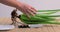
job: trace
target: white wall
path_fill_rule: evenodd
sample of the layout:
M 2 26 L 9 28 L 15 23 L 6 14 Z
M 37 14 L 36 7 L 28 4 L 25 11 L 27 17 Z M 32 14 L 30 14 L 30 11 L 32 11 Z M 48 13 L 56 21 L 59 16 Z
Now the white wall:
M 60 0 L 17 0 L 28 4 L 29 4 L 35 8 L 38 9 L 42 10 L 55 9 L 60 9 Z M 7 5 L 0 4 L 0 17 L 10 17 L 10 14 L 11 12 L 14 8 L 6 6 Z
M 26 3 L 27 3 L 38 9 L 45 9 L 43 10 L 50 9 L 59 9 L 60 7 L 60 0 L 18 0 L 23 2 Z

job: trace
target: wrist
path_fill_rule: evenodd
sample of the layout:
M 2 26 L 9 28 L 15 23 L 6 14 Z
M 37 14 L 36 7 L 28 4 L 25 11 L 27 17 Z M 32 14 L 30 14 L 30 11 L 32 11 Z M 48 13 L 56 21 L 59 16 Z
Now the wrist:
M 22 8 L 23 4 L 20 2 L 18 2 L 16 6 L 16 8 L 20 10 Z

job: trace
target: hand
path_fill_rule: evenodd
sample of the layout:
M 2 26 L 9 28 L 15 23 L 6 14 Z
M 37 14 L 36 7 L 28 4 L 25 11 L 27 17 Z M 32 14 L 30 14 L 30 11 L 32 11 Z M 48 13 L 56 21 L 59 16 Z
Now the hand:
M 22 3 L 16 0 L 0 0 L 0 3 L 13 7 L 14 7 L 18 9 L 26 15 L 27 15 L 28 18 L 30 15 L 33 15 L 33 17 L 36 13 L 36 9 L 31 6 L 24 3 Z
M 27 14 L 28 19 L 30 16 L 30 15 L 34 16 L 36 14 L 37 10 L 31 6 L 26 4 L 22 4 L 21 7 L 20 5 L 18 9 L 22 11 L 20 12 L 23 12 L 26 16 Z

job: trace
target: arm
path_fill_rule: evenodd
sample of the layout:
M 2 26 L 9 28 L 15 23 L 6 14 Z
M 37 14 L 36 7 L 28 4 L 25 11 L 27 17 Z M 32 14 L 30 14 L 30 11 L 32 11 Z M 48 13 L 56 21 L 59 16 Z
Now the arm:
M 28 5 L 24 3 L 19 2 L 16 0 L 0 0 L 0 3 L 13 7 L 17 8 L 18 9 L 22 12 L 27 15 L 28 18 L 30 16 L 28 15 L 33 15 L 33 17 L 36 13 L 36 9 L 35 9 L 29 5 Z
M 0 3 L 10 6 L 15 7 L 17 7 L 22 4 L 16 0 L 0 0 Z

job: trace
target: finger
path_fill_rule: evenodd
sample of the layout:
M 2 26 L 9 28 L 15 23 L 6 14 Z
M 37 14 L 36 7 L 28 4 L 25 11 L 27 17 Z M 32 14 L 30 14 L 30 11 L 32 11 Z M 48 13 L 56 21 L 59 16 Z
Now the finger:
M 25 8 L 27 13 L 30 15 L 34 16 L 35 14 L 36 13 L 30 12 L 32 11 L 26 8 L 28 7 Z
M 24 13 L 30 20 L 30 16 L 28 12 L 26 10 Z
M 36 14 L 36 11 L 30 8 L 29 9 L 32 13 Z
M 30 8 L 26 7 L 24 8 L 27 9 L 28 12 L 31 12 L 28 14 L 34 15 L 32 14 L 36 14 L 36 11 Z
M 30 16 L 28 12 L 27 13 L 26 9 L 21 9 L 22 12 L 29 18 L 30 18 Z
M 35 14 L 36 14 L 37 10 L 36 12 L 36 8 L 35 10 L 32 6 L 28 5 L 23 6 L 26 8 Z
M 35 14 L 29 10 L 27 8 L 27 13 L 29 13 L 29 15 L 35 16 Z
M 31 9 L 37 12 L 37 10 L 35 8 L 31 7 Z
M 24 8 L 28 14 L 34 16 L 36 14 L 32 11 L 30 10 L 32 9 L 27 8 L 29 7 L 23 6 L 26 8 Z
M 37 10 L 30 5 L 25 5 L 27 6 L 37 12 Z
M 35 14 L 30 11 L 27 11 L 30 15 L 35 16 Z

